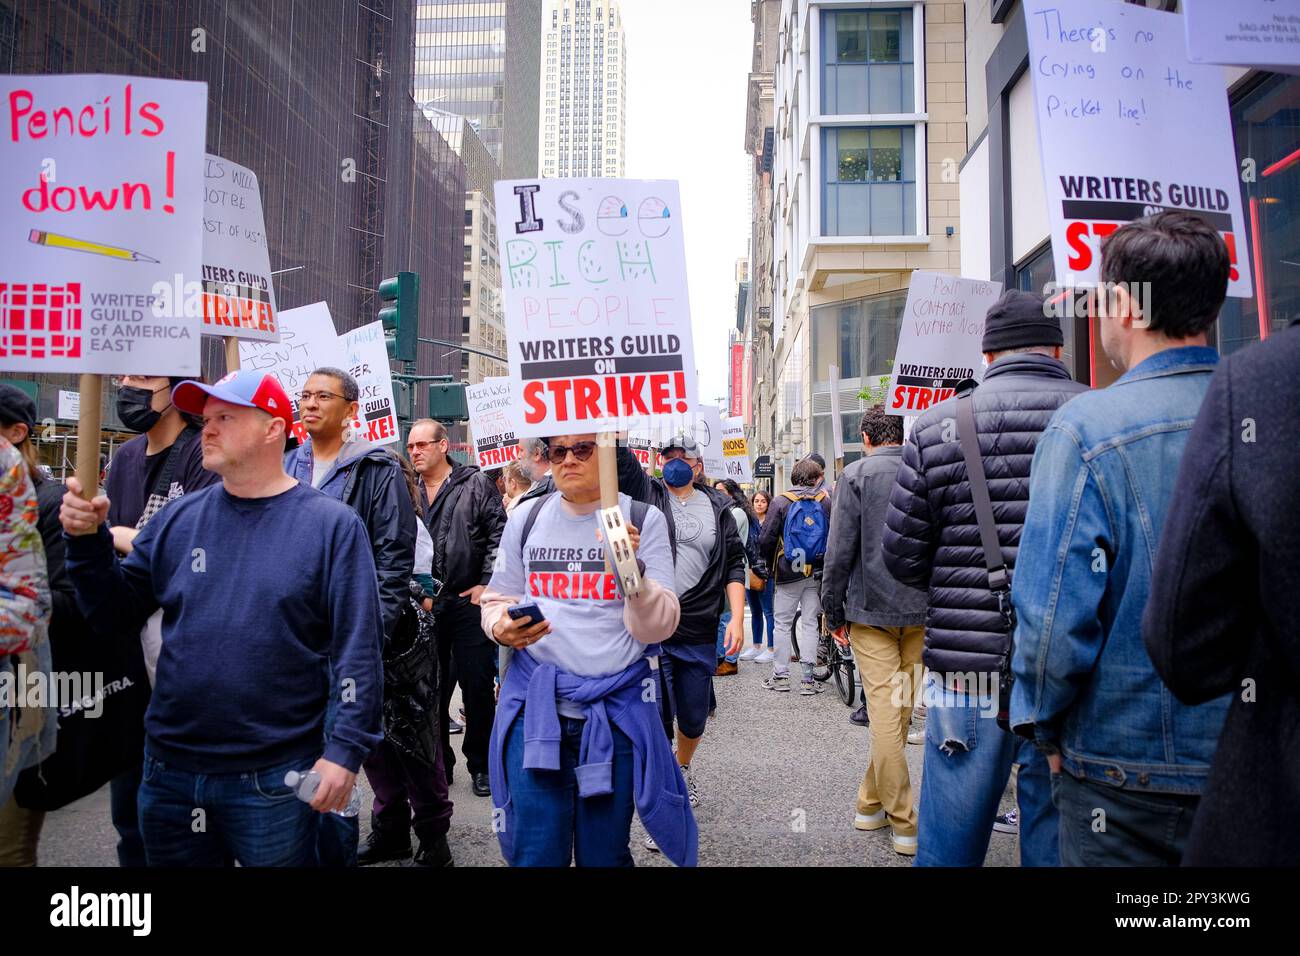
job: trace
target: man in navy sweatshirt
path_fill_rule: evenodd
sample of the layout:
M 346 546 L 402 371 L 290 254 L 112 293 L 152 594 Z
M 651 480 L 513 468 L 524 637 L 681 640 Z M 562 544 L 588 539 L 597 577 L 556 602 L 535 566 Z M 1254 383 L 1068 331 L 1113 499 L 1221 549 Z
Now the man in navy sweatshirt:
M 204 467 L 222 476 L 222 483 L 175 501 L 141 531 L 128 558 L 116 560 L 105 520 L 110 502 L 103 495 L 84 502 L 77 479 L 70 479 L 60 516 L 67 539 L 67 569 L 86 620 L 105 634 L 120 633 L 162 607 L 164 617 L 154 693 L 145 719 L 146 747 L 139 808 L 147 861 L 151 866 L 218 865 L 232 858 L 243 866 L 306 865 L 313 861 L 312 814 L 346 808 L 361 764 L 381 738 L 382 630 L 376 571 L 365 529 L 353 510 L 286 475 L 281 461 L 292 415 L 290 401 L 273 377 L 249 370 L 230 374 L 212 386 L 183 382 L 171 396 L 176 408 L 206 418 L 201 437 Z M 320 781 L 309 806 L 284 781 L 289 771 L 315 771 Z M 332 734 L 323 734 L 330 683 L 342 689 Z

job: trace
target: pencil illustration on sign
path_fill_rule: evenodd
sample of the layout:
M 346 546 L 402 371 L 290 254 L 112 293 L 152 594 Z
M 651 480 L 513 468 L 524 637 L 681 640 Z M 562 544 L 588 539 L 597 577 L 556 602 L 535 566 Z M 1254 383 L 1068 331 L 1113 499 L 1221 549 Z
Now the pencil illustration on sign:
M 129 261 L 159 263 L 160 260 L 133 250 L 35 229 L 29 231 L 29 242 L 51 248 L 64 249 Z

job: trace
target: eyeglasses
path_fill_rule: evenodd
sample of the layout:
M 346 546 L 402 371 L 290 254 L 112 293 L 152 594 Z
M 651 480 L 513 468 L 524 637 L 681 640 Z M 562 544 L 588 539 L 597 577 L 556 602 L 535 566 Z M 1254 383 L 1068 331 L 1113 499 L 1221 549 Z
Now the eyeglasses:
M 549 445 L 547 454 L 552 465 L 558 465 L 564 462 L 570 451 L 578 462 L 584 462 L 589 461 L 598 444 L 593 441 L 582 441 L 571 446 L 555 445 Z
M 312 401 L 314 397 L 318 402 L 327 403 L 335 399 L 340 399 L 344 397 L 328 391 L 318 391 L 314 392 L 305 390 L 299 396 L 300 403 L 306 403 Z
M 411 442 L 406 445 L 406 451 L 411 452 L 417 450 L 422 451 L 435 444 L 441 441 L 447 441 L 447 439 L 437 439 L 439 440 Z

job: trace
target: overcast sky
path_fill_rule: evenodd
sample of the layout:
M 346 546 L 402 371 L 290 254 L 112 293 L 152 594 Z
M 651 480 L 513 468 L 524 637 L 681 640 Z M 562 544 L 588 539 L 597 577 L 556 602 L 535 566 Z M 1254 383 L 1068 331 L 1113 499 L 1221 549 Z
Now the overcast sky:
M 628 51 L 626 175 L 630 178 L 680 180 L 688 276 L 700 401 L 709 404 L 726 393 L 729 364 L 726 353 L 727 329 L 734 324 L 735 260 L 748 255 L 750 223 L 748 166 L 743 148 L 747 82 L 752 56 L 752 30 L 749 0 L 620 0 Z

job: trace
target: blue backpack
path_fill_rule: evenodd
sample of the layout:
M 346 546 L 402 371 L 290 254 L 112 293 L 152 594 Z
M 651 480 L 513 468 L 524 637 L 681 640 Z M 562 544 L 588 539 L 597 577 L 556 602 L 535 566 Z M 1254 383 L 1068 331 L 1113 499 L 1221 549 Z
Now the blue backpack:
M 783 524 L 782 551 L 793 568 L 798 570 L 801 563 L 803 576 L 808 577 L 812 575 L 815 561 L 823 557 L 827 549 L 828 535 L 828 517 L 820 504 L 827 496 L 825 491 L 820 491 L 814 496 L 806 496 L 784 491 L 783 496 L 791 501 Z M 795 561 L 797 556 L 802 556 L 802 562 Z

